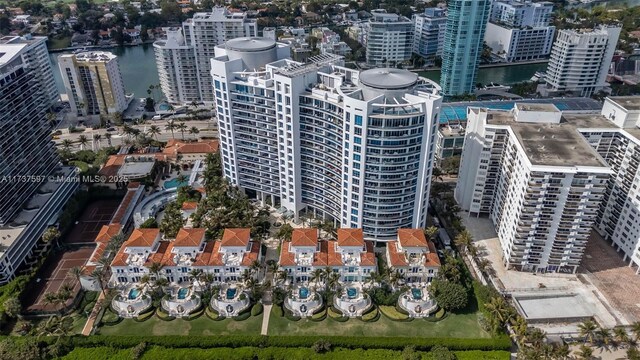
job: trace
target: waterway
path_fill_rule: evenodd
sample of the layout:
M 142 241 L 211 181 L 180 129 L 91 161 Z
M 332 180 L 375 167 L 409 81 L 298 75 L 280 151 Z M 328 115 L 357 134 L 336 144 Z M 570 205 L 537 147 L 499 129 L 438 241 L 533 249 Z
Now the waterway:
M 132 93 L 139 98 L 148 96 L 147 91 L 150 85 L 155 85 L 159 84 L 159 80 L 153 47 L 150 43 L 137 46 L 117 47 L 104 50 L 112 52 L 119 57 L 118 61 L 124 84 L 126 93 Z M 58 65 L 57 57 L 64 53 L 50 53 L 56 84 L 60 93 L 65 93 L 64 87 Z
M 547 63 L 536 63 L 534 64 L 527 64 L 503 66 L 499 67 L 481 68 L 478 71 L 476 82 L 485 85 L 491 83 L 491 82 L 506 85 L 512 84 L 524 81 L 529 81 L 532 76 L 538 71 L 546 71 Z M 440 70 L 431 70 L 418 73 L 421 75 L 438 83 L 440 82 Z

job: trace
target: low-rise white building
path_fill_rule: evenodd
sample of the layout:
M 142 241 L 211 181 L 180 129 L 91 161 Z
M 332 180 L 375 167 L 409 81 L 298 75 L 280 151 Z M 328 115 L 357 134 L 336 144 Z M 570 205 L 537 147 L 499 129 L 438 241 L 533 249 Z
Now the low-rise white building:
M 436 251 L 435 244 L 427 239 L 422 229 L 398 229 L 398 239 L 387 243 L 386 252 L 386 260 L 392 270 L 396 270 L 403 274 L 407 283 L 427 283 L 432 281 L 437 275 L 441 265 L 440 260 Z
M 138 283 L 144 275 L 165 277 L 171 283 L 181 283 L 190 279 L 192 271 L 198 269 L 214 275 L 214 283 L 220 283 L 239 280 L 244 271 L 249 269 L 254 262 L 260 259 L 260 244 L 251 240 L 250 235 L 250 229 L 225 229 L 221 240 L 217 241 L 205 239 L 205 229 L 199 228 L 182 228 L 173 240 L 165 239 L 158 229 L 146 229 L 140 228 L 134 230 L 115 257 L 111 265 L 112 273 L 111 283 L 119 284 Z M 162 265 L 161 271 L 157 274 L 150 273 L 149 267 L 155 263 Z
M 388 13 L 384 10 L 374 10 L 371 17 L 367 23 L 365 40 L 367 65 L 382 67 L 396 64 L 410 59 L 413 48 L 413 24 L 411 20 L 403 16 L 396 14 Z
M 437 56 L 441 56 L 444 43 L 444 35 L 446 27 L 446 23 L 447 19 L 445 10 L 438 8 L 426 8 L 422 14 L 414 14 L 412 18 L 414 25 L 413 52 L 423 57 L 430 58 Z
M 365 241 L 362 229 L 337 229 L 337 240 L 318 240 L 318 229 L 294 229 L 291 241 L 283 243 L 279 261 L 280 268 L 287 272 L 289 279 L 296 283 L 310 281 L 313 271 L 317 269 L 324 269 L 328 267 L 340 275 L 340 281 L 347 282 L 361 282 L 369 278 L 371 273 L 376 271 L 377 264 L 373 249 L 373 242 Z

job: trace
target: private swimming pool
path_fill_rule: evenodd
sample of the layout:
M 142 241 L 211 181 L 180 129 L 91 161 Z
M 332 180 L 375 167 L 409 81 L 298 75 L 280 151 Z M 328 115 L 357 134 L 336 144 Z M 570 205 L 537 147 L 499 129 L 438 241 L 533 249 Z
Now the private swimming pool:
M 422 290 L 417 288 L 412 288 L 411 291 L 412 295 L 414 300 L 421 300 L 422 298 Z
M 137 298 L 140 294 L 140 290 L 136 289 L 137 288 L 133 288 L 129 290 L 128 297 L 129 300 L 133 300 Z
M 309 289 L 305 287 L 301 287 L 299 290 L 299 298 L 302 299 L 307 299 L 309 295 Z
M 226 298 L 229 300 L 233 299 L 235 296 L 237 292 L 237 289 L 235 288 L 228 288 L 226 291 Z
M 354 299 L 357 295 L 357 289 L 352 287 L 350 287 L 346 289 L 347 295 L 349 299 Z
M 187 288 L 180 288 L 178 291 L 177 295 L 177 299 L 181 300 L 185 299 L 188 293 L 189 293 L 189 289 Z
M 186 186 L 189 184 L 186 182 L 181 182 L 176 178 L 175 178 L 165 182 L 163 186 L 165 189 L 169 189 L 179 187 Z

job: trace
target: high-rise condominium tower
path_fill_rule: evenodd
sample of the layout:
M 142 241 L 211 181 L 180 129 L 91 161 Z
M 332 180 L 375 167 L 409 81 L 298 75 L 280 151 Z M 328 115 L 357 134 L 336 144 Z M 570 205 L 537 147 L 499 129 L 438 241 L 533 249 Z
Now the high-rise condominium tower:
M 288 210 L 296 216 L 305 212 L 311 216 L 333 220 L 338 227 L 362 228 L 366 238 L 386 241 L 395 238 L 398 228 L 417 228 L 425 225 L 438 115 L 441 102 L 438 85 L 405 70 L 391 69 L 377 69 L 360 72 L 340 66 L 343 58 L 333 55 L 322 55 L 311 58 L 307 64 L 288 60 L 288 48 L 272 40 L 259 38 L 232 40 L 216 48 L 216 57 L 211 61 L 220 130 L 221 149 L 225 177 L 252 196 Z
M 448 4 L 446 29 L 442 59 L 441 82 L 442 90 L 445 95 L 458 95 L 472 92 L 474 88 L 482 47 L 486 25 L 491 5 L 491 0 L 449 0 Z
M 251 37 L 257 35 L 257 24 L 255 20 L 247 19 L 246 13 L 232 12 L 223 7 L 214 7 L 211 12 L 194 14 L 193 18 L 187 20 L 182 24 L 182 28 L 167 28 L 167 40 L 158 40 L 154 44 L 161 88 L 165 96 L 170 102 L 185 104 L 195 101 L 210 104 L 214 102 L 213 90 L 210 73 L 210 59 L 215 56 L 214 49 L 216 45 L 221 44 L 228 40 L 240 37 Z
M 77 116 L 106 115 L 124 111 L 128 107 L 124 86 L 119 68 L 117 56 L 109 52 L 92 51 L 75 54 L 68 54 L 59 56 L 59 66 L 66 91 L 68 95 L 72 114 Z

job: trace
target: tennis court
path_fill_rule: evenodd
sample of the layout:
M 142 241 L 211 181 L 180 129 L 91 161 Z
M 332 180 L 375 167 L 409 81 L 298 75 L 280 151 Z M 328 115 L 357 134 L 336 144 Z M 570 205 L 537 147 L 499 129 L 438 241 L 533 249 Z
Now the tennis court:
M 80 244 L 93 243 L 102 226 L 109 224 L 110 220 L 120 204 L 120 200 L 100 200 L 89 204 L 70 233 L 62 241 L 67 244 Z
M 68 273 L 70 269 L 76 266 L 83 266 L 91 255 L 94 249 L 90 247 L 86 247 L 53 254 L 46 260 L 41 269 L 29 286 L 29 290 L 25 299 L 26 311 L 54 311 L 61 307 L 50 304 L 45 304 L 43 300 L 44 294 L 49 292 L 54 293 L 58 291 L 62 286 L 66 282 L 74 286 L 72 298 L 67 301 L 66 306 L 70 304 L 78 293 L 80 286 L 76 279 L 69 276 Z

